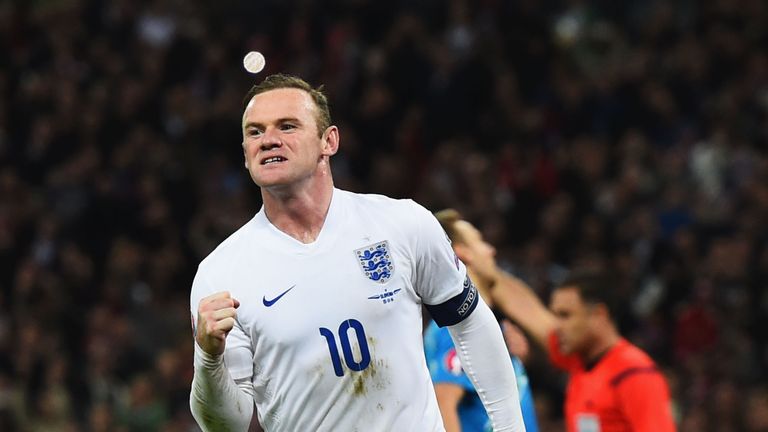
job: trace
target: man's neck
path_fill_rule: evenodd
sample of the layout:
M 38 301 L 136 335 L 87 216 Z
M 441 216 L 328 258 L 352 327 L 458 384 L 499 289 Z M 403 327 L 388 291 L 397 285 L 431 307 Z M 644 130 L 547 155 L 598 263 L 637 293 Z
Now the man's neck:
M 614 346 L 618 343 L 621 337 L 618 333 L 615 328 L 607 329 L 604 334 L 599 337 L 586 353 L 582 356 L 585 365 L 594 365 Z
M 314 242 L 320 234 L 328 212 L 333 192 L 333 182 L 319 182 L 313 187 L 307 187 L 296 190 L 262 188 L 262 196 L 267 217 L 272 224 L 281 231 L 301 242 L 306 244 Z

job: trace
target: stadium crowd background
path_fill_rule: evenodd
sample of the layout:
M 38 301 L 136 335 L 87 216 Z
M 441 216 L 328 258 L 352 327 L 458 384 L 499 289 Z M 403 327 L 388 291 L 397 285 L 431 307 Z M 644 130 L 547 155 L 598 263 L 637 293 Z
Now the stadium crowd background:
M 622 332 L 649 352 L 668 374 L 682 431 L 768 431 L 768 229 L 768 3 L 761 0 L 663 1 L 533 0 L 307 1 L 39 0 L 0 2 L 0 431 L 195 431 L 187 404 L 193 357 L 187 293 L 198 261 L 257 211 L 260 197 L 243 166 L 240 130 L 243 96 L 255 79 L 240 66 L 243 54 L 254 49 L 266 54 L 266 73 L 289 72 L 326 86 L 336 124 L 341 125 L 341 152 L 331 161 L 338 187 L 415 199 L 433 210 L 455 206 L 498 247 L 500 263 L 530 283 L 544 297 L 568 267 L 580 263 L 601 264 L 621 272 Z M 543 431 L 560 430 L 562 378 L 553 378 L 540 351 L 528 361 Z

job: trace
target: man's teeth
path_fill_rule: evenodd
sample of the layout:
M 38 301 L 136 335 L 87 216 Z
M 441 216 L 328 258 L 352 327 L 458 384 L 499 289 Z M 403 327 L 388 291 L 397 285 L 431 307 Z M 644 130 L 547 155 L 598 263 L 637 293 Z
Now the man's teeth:
M 263 164 L 267 164 L 275 162 L 279 162 L 284 160 L 284 158 L 280 157 L 273 157 L 266 159 L 263 163 Z

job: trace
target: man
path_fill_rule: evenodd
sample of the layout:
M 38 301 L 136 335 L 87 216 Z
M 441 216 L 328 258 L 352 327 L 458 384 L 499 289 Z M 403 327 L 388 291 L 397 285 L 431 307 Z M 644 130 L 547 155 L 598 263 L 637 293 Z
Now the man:
M 463 370 L 454 345 L 447 330 L 439 327 L 432 320 L 425 333 L 425 351 L 440 410 L 447 432 L 470 431 L 490 431 L 490 421 L 484 409 L 480 398 Z M 448 209 L 435 213 L 436 217 L 450 238 L 455 253 L 467 267 L 467 271 L 482 297 L 491 308 L 493 304 L 490 291 L 495 280 L 483 278 L 479 274 L 492 273 L 496 269 L 495 256 L 495 248 L 484 240 L 481 233 L 470 223 L 462 219 L 457 210 Z M 533 400 L 525 368 L 518 357 L 512 356 L 511 360 L 515 371 L 525 427 L 528 432 L 538 432 L 538 427 Z M 504 332 L 510 346 L 514 339 L 522 341 L 525 346 L 523 350 L 510 348 L 510 353 L 524 355 L 522 351 L 528 349 L 524 335 L 514 333 L 520 331 L 510 325 L 505 325 Z
M 259 423 L 268 431 L 439 431 L 444 429 L 424 358 L 421 334 L 421 308 L 423 303 L 440 325 L 448 326 L 453 337 L 462 348 L 461 360 L 468 365 L 496 430 L 524 431 L 514 376 L 500 331 L 491 312 L 479 296 L 436 220 L 427 210 L 409 200 L 393 200 L 382 196 L 354 194 L 334 188 L 328 159 L 339 150 L 339 129 L 331 123 L 326 96 L 299 78 L 273 74 L 248 92 L 242 123 L 245 165 L 261 192 L 264 206 L 254 217 L 201 262 L 192 287 L 191 304 L 196 329 L 195 370 L 190 401 L 192 413 L 204 431 L 246 430 L 256 404 Z
M 570 373 L 570 377 L 566 392 L 565 411 L 567 432 L 666 432 L 675 430 L 668 386 L 662 374 L 648 355 L 621 337 L 612 318 L 612 285 L 606 273 L 586 270 L 573 273 L 551 294 L 551 313 L 522 281 L 493 269 L 486 277 L 496 277 L 493 298 L 506 315 L 515 320 L 548 350 L 553 363 Z

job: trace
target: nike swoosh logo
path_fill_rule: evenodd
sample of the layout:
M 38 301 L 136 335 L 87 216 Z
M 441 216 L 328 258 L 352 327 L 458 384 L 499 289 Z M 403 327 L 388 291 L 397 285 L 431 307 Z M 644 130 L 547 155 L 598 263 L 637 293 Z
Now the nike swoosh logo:
M 270 307 L 286 294 L 292 289 L 296 286 L 294 285 L 289 288 L 285 291 L 273 299 L 271 300 L 267 300 L 265 296 L 263 296 L 263 302 L 264 306 L 269 307 Z

